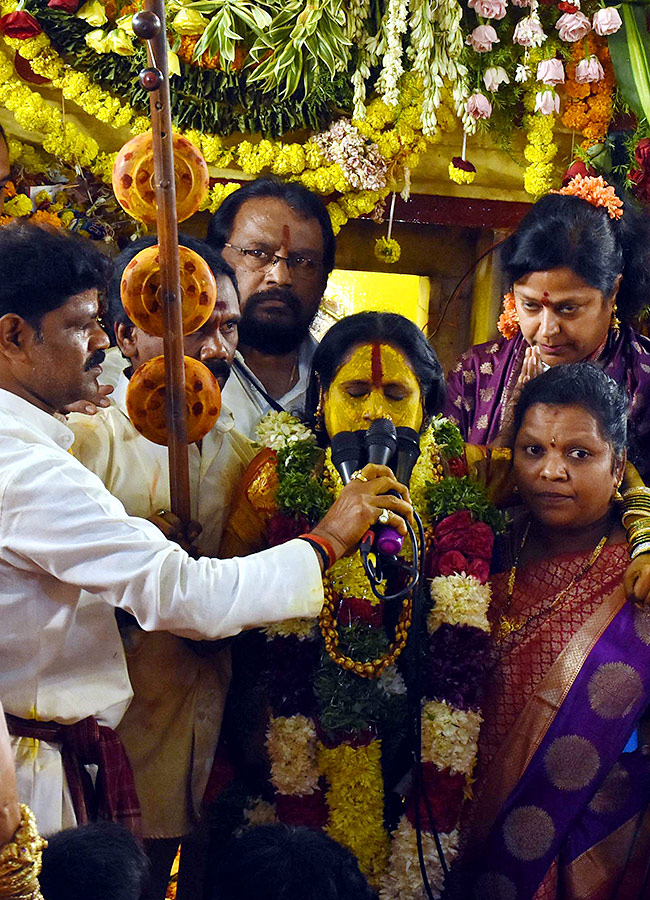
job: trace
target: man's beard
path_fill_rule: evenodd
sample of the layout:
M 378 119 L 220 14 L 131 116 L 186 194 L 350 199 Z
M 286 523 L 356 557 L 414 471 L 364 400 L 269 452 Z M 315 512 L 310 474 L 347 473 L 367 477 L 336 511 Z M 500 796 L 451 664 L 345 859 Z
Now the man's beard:
M 242 312 L 242 317 L 239 323 L 239 343 L 270 355 L 283 355 L 299 347 L 308 334 L 313 315 L 309 318 L 299 298 L 289 289 L 273 288 L 266 291 L 256 292 L 250 296 Z M 272 310 L 267 314 L 258 310 L 263 301 L 277 300 L 284 302 L 290 315 L 279 319 L 274 319 Z
M 203 361 L 203 363 L 217 380 L 219 384 L 222 390 L 231 372 L 231 366 L 226 359 L 223 359 L 214 358 Z

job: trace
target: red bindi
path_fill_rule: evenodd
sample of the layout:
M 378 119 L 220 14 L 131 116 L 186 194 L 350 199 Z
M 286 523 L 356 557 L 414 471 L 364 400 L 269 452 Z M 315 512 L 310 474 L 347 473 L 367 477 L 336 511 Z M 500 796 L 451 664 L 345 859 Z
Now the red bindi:
M 381 388 L 383 383 L 383 375 L 381 355 L 381 344 L 375 342 L 372 344 L 371 355 L 371 375 L 373 386 Z

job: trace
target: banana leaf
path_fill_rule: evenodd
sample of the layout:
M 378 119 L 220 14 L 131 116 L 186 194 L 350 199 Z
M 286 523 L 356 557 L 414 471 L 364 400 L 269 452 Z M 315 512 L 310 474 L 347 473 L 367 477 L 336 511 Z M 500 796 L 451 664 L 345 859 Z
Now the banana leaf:
M 623 97 L 629 106 L 638 117 L 650 121 L 650 37 L 646 24 L 646 6 L 633 6 L 628 3 L 623 3 L 621 9 L 623 25 L 615 34 L 609 36 L 608 44 L 619 89 Z

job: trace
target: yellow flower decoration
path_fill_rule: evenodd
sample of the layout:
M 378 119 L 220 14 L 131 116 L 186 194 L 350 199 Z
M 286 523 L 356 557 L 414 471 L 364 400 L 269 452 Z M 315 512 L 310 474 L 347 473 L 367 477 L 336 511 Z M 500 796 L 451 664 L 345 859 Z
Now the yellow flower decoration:
M 391 238 L 385 237 L 381 237 L 376 240 L 375 247 L 375 256 L 381 261 L 387 264 L 394 264 L 399 260 L 401 253 L 401 248 L 398 242 Z

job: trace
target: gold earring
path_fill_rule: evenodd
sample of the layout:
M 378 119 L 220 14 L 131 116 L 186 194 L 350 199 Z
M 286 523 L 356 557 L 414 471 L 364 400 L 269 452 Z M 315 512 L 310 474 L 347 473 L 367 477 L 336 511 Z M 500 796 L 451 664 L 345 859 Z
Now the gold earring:
M 615 338 L 619 334 L 620 330 L 621 322 L 617 315 L 617 304 L 615 300 L 614 302 L 611 315 L 610 328 L 614 333 Z
M 319 394 L 319 399 L 317 407 L 315 412 L 314 419 L 314 426 L 316 431 L 324 431 L 323 393 L 322 388 Z
M 619 502 L 623 502 L 624 498 L 620 492 L 620 488 L 622 481 L 619 481 L 616 487 L 613 497 L 613 501 L 618 503 Z

